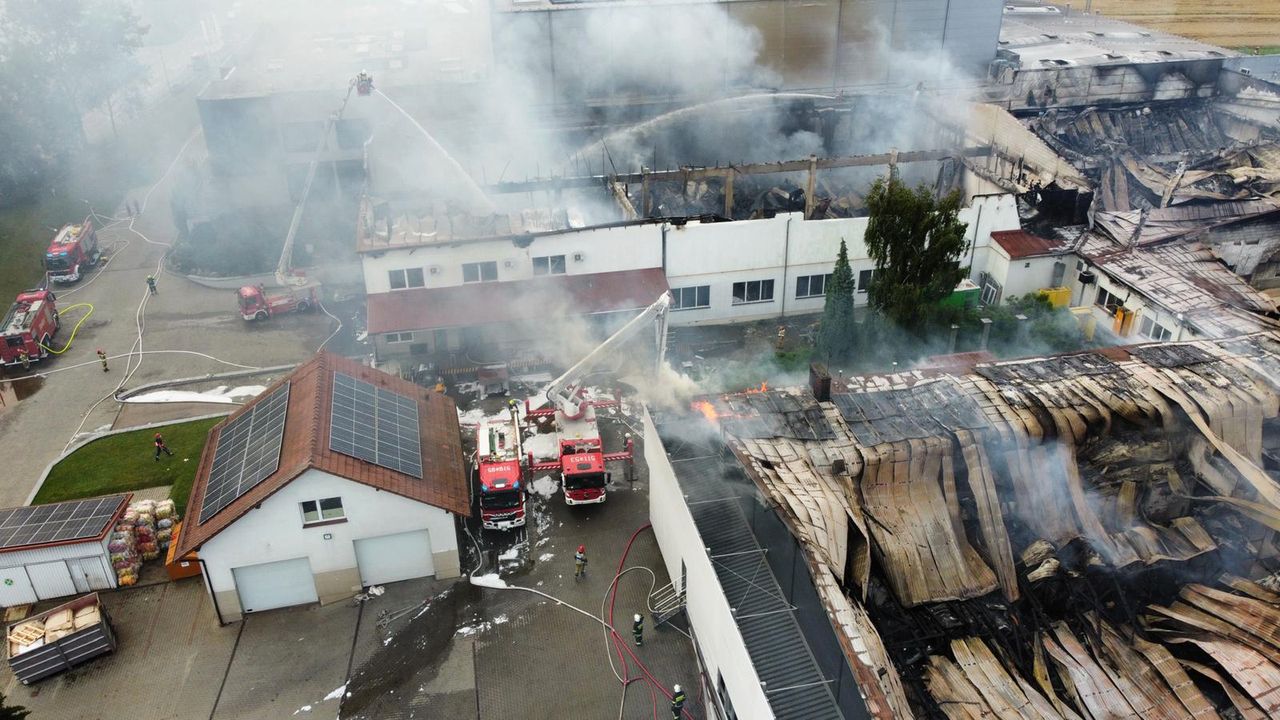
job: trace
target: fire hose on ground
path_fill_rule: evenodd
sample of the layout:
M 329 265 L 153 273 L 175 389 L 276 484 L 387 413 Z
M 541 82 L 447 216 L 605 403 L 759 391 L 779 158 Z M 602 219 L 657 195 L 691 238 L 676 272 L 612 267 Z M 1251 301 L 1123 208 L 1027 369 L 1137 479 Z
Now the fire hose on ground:
M 59 313 L 59 317 L 67 311 L 82 307 L 88 307 L 88 312 L 78 320 L 72 330 L 71 334 L 64 345 L 61 349 L 55 349 L 47 346 L 42 343 L 37 343 L 39 347 L 48 352 L 57 355 L 63 354 L 70 348 L 75 338 L 78 331 L 83 324 L 94 312 L 94 306 L 89 303 L 78 303 L 66 307 Z
M 630 657 L 643 674 L 643 678 L 627 679 L 617 674 L 616 667 L 614 671 L 615 677 L 622 683 L 624 688 L 633 680 L 645 679 L 650 683 L 651 695 L 656 687 L 669 701 L 672 697 L 666 686 L 657 680 L 649 669 L 636 655 L 613 626 L 611 621 L 595 615 L 546 592 L 533 588 L 508 584 L 497 578 L 496 573 L 492 582 L 486 578 L 479 578 L 475 575 L 480 569 L 479 564 L 469 577 L 469 581 L 474 585 L 500 590 L 511 590 L 525 592 L 543 597 L 580 614 L 600 624 L 615 641 L 615 649 L 621 657 L 621 650 L 626 650 L 626 655 Z M 619 563 L 618 570 L 610 584 L 610 589 L 607 594 L 613 592 L 620 577 L 624 574 L 623 565 L 634 541 L 642 531 L 652 528 L 648 522 L 633 533 L 628 542 Z M 695 720 L 689 710 L 683 710 L 682 715 L 690 720 Z M 479 553 L 479 545 L 472 535 L 472 541 Z M 655 699 L 654 708 L 655 718 L 657 705 Z M 610 656 L 611 669 L 614 661 Z

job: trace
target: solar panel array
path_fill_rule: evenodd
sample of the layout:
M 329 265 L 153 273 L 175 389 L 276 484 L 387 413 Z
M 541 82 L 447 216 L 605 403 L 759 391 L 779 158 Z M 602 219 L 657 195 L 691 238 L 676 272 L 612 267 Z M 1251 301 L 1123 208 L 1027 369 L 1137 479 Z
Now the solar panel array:
M 268 396 L 260 400 L 247 412 L 229 423 L 221 431 L 201 507 L 200 522 L 204 522 L 255 486 L 278 469 L 290 388 L 290 383 L 286 382 Z
M 329 447 L 332 451 L 351 456 L 421 479 L 423 475 L 418 410 L 417 403 L 413 398 L 395 393 L 335 371 Z
M 0 510 L 0 548 L 11 548 L 35 544 L 83 539 L 95 539 L 101 534 L 113 517 L 124 499 L 123 494 L 52 504 Z

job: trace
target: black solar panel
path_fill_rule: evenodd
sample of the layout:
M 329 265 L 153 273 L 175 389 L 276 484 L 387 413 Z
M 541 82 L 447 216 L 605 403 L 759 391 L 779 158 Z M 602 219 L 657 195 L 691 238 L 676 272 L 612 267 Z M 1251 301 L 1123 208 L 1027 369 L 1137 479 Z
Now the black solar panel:
M 225 426 L 220 433 L 200 512 L 200 523 L 206 521 L 278 469 L 289 395 L 290 384 L 286 382 L 247 412 Z
M 418 409 L 414 399 L 375 386 L 342 373 L 335 373 L 334 379 L 329 448 L 333 451 L 354 457 L 421 479 L 423 475 L 421 454 Z
M 47 542 L 59 542 L 97 538 L 112 519 L 124 499 L 123 494 L 99 498 L 93 498 L 41 506 L 15 508 L 0 510 L 0 549 L 11 548 Z

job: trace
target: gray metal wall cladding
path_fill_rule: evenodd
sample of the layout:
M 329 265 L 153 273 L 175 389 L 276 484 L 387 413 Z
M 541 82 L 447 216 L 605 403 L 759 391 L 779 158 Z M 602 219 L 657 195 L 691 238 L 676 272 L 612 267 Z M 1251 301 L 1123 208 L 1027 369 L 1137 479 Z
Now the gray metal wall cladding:
M 706 78 L 718 79 L 716 87 L 681 88 L 715 95 L 745 89 L 744 81 L 720 70 L 736 65 L 716 50 L 734 24 L 753 28 L 758 38 L 758 64 L 771 70 L 768 86 L 787 90 L 849 88 L 904 83 L 903 62 L 920 62 L 921 77 L 929 77 L 938 65 L 938 54 L 945 54 L 956 68 L 982 78 L 997 49 L 1003 4 L 1000 0 L 733 0 L 718 3 L 724 10 L 724 28 L 704 28 L 700 60 Z M 532 83 L 536 96 L 557 103 L 591 102 L 639 90 L 635 87 L 594 87 L 594 79 L 619 75 L 581 67 L 581 52 L 590 29 L 620 23 L 659 27 L 677 27 L 684 12 L 701 26 L 707 21 L 706 6 L 697 4 L 646 7 L 560 6 L 550 10 L 497 13 L 492 18 L 496 67 L 516 67 Z M 669 79 L 687 84 L 689 77 L 673 78 L 668 57 L 638 57 L 632 48 L 617 47 L 616 57 L 594 58 L 597 62 L 631 68 L 620 76 L 633 76 L 637 65 L 643 65 L 647 92 Z

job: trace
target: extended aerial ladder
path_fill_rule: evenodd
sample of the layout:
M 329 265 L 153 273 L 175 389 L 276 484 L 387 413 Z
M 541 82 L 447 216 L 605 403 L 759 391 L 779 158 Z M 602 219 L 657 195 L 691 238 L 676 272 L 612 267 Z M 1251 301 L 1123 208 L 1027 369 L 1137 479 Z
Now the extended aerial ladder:
M 551 383 L 546 390 L 548 405 L 533 410 L 526 401 L 525 419 L 554 418 L 558 435 L 558 459 L 537 462 L 530 453 L 527 466 L 531 472 L 560 471 L 568 503 L 603 502 L 603 484 L 580 491 L 572 486 L 579 475 L 604 476 L 604 462 L 633 459 L 634 442 L 628 435 L 625 450 L 605 454 L 595 421 L 595 409 L 615 405 L 615 400 L 594 400 L 587 397 L 584 382 L 601 362 L 609 358 L 622 345 L 638 335 L 652 324 L 655 344 L 655 373 L 665 360 L 668 313 L 671 301 L 669 294 L 665 293 Z
M 292 276 L 290 270 L 294 243 L 317 171 L 321 157 L 328 148 L 330 134 L 338 121 L 342 118 L 353 91 L 362 96 L 368 96 L 373 88 L 371 75 L 363 71 L 350 81 L 345 95 L 339 108 L 329 116 L 311 160 L 300 197 L 295 208 L 275 272 L 275 279 L 280 286 L 305 285 L 308 281 L 304 278 Z

